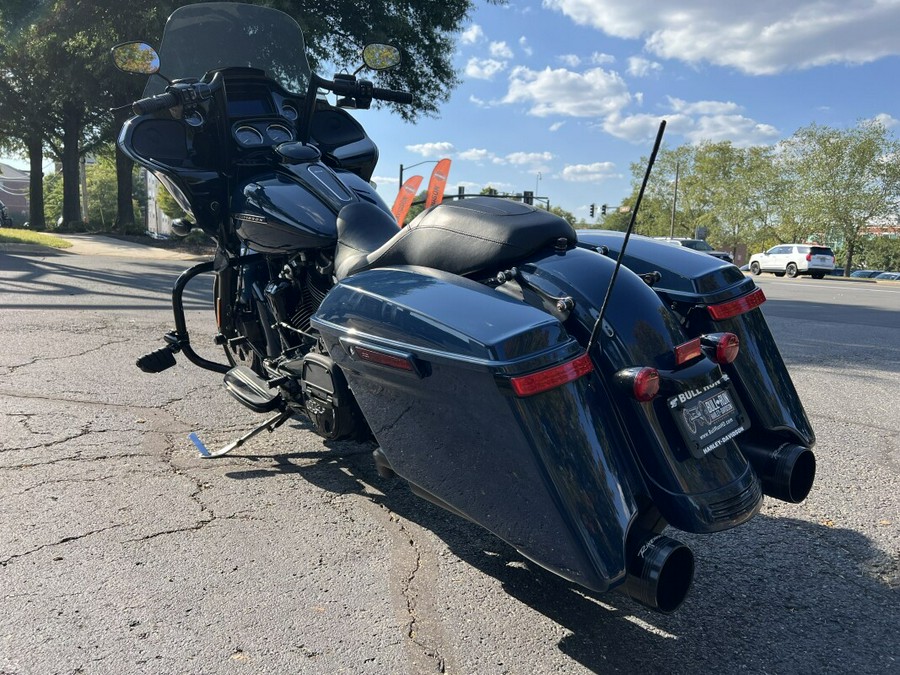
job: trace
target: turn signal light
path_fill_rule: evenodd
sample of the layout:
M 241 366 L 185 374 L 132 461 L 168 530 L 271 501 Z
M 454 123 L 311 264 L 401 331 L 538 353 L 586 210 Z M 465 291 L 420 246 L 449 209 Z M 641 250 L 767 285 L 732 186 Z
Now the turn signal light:
M 708 348 L 710 357 L 717 363 L 721 365 L 729 364 L 737 358 L 740 347 L 740 339 L 733 333 L 724 332 L 704 335 L 701 339 L 704 347 Z
M 707 306 L 707 310 L 713 320 L 724 320 L 750 311 L 761 305 L 766 299 L 762 289 L 758 288 L 750 293 L 733 300 L 720 304 Z
M 651 367 L 633 367 L 624 369 L 616 373 L 614 378 L 618 385 L 630 393 L 635 400 L 642 402 L 649 402 L 658 394 L 660 387 L 660 379 L 658 371 Z
M 575 359 L 553 367 L 527 375 L 509 378 L 511 385 L 516 394 L 521 397 L 530 396 L 556 388 L 573 381 L 593 371 L 593 366 L 589 356 L 586 352 Z

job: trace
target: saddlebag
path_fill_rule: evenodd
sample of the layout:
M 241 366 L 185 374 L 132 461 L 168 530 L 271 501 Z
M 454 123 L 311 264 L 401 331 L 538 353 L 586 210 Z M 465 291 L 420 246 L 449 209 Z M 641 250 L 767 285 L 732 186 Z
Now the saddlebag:
M 380 461 L 411 484 L 413 491 L 483 526 L 544 567 L 593 590 L 603 591 L 624 581 L 627 572 L 626 541 L 630 525 L 637 518 L 639 496 L 646 492 L 606 391 L 593 372 L 581 346 L 553 316 L 465 278 L 425 268 L 399 266 L 363 271 L 341 281 L 328 295 L 312 319 L 335 362 L 341 367 L 380 447 Z M 548 388 L 532 395 L 527 387 Z

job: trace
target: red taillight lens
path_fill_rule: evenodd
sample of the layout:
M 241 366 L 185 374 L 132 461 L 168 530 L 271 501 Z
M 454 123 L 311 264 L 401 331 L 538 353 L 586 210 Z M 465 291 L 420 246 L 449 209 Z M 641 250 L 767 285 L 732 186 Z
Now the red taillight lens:
M 651 400 L 658 394 L 660 387 L 660 377 L 658 371 L 651 367 L 631 367 L 619 371 L 614 375 L 614 380 L 619 387 L 639 402 L 647 402 Z
M 723 333 L 707 334 L 702 337 L 703 346 L 708 348 L 710 357 L 717 363 L 721 365 L 729 364 L 737 358 L 740 347 L 740 340 L 734 333 Z
M 806 256 L 806 260 L 809 261 L 811 261 L 812 258 L 812 254 L 810 253 L 809 252 Z
M 632 392 L 635 399 L 642 402 L 647 402 L 651 400 L 658 394 L 660 386 L 659 373 L 655 368 L 645 367 L 639 370 L 634 378 Z
M 701 355 L 702 353 L 700 338 L 696 338 L 687 342 L 677 346 L 675 349 L 675 359 L 677 365 L 681 365 Z
M 585 353 L 575 359 L 542 371 L 523 376 L 511 377 L 510 382 L 516 394 L 521 397 L 527 397 L 553 389 L 575 380 L 593 371 L 593 367 L 589 355 Z
M 354 346 L 350 352 L 359 359 L 365 361 L 396 369 L 415 372 L 415 369 L 410 357 L 396 355 L 358 346 Z
M 747 312 L 760 306 L 766 299 L 762 290 L 758 288 L 751 293 L 733 300 L 720 304 L 707 306 L 707 310 L 713 320 L 722 320 L 734 317 Z

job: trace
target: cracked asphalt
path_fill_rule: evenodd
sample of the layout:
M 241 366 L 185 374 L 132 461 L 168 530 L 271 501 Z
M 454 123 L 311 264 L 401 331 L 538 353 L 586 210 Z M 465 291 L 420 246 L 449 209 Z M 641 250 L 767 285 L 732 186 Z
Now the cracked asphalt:
M 711 537 L 673 533 L 694 548 L 699 568 L 686 605 L 673 615 L 655 615 L 617 594 L 594 597 L 540 570 L 481 529 L 414 497 L 401 482 L 378 477 L 367 445 L 323 442 L 298 420 L 256 437 L 229 457 L 201 461 L 187 435 L 195 431 L 210 448 L 226 444 L 260 421 L 225 394 L 218 375 L 180 362 L 162 375 L 144 375 L 132 364 L 171 328 L 170 285 L 190 261 L 102 255 L 85 248 L 80 254 L 0 250 L 0 674 L 101 673 L 372 673 L 540 674 L 561 673 L 885 673 L 898 671 L 900 610 L 900 348 L 896 330 L 900 301 L 889 297 L 865 329 L 840 322 L 840 302 L 860 310 L 860 302 L 838 299 L 832 314 L 796 325 L 772 284 L 764 307 L 818 434 L 819 477 L 810 499 L 797 506 L 767 500 L 761 515 L 745 526 Z M 214 358 L 208 283 L 189 288 L 187 312 L 195 349 Z

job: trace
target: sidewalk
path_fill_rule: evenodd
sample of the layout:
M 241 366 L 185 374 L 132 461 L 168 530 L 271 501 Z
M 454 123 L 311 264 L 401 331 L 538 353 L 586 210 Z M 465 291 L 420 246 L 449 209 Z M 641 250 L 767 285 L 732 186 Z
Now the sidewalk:
M 65 249 L 57 249 L 31 244 L 0 244 L 0 252 L 18 253 L 39 255 L 51 251 L 55 254 L 65 254 L 110 256 L 132 258 L 147 258 L 161 260 L 202 260 L 210 257 L 179 251 L 160 248 L 100 235 L 88 234 L 54 234 L 58 237 L 71 243 L 72 247 Z

